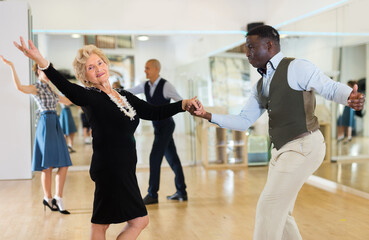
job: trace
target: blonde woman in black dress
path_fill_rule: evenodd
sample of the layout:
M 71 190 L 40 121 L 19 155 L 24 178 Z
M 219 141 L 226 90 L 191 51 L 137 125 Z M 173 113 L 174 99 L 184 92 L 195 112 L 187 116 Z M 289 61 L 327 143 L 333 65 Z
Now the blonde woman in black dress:
M 36 47 L 29 40 L 29 49 L 21 37 L 21 45 L 14 43 L 26 56 L 34 60 L 58 89 L 75 104 L 83 107 L 91 125 L 93 138 L 93 154 L 90 169 L 90 175 L 95 184 L 95 189 L 92 220 L 91 239 L 105 239 L 106 231 L 111 223 L 127 222 L 126 226 L 116 238 L 120 240 L 127 239 L 136 239 L 140 233 L 147 225 L 149 220 L 145 206 L 142 199 L 135 174 L 137 159 L 134 133 L 139 123 L 139 119 L 158 120 L 167 118 L 179 112 L 183 112 L 186 106 L 197 105 L 194 99 L 180 101 L 175 103 L 161 106 L 151 105 L 128 92 L 123 90 L 118 92 L 112 89 L 109 82 L 109 61 L 101 50 L 92 45 L 87 45 L 79 50 L 73 64 L 76 72 L 76 77 L 87 87 L 83 87 L 71 83 L 52 67 L 48 61 L 41 55 Z

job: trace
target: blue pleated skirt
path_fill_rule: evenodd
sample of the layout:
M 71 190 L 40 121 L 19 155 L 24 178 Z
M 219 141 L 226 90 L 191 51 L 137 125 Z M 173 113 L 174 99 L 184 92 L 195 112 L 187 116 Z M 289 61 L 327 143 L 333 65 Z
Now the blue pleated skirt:
M 37 126 L 34 146 L 32 166 L 32 171 L 41 171 L 47 169 L 51 167 L 56 168 L 62 167 L 71 166 L 72 164 L 67 146 L 64 135 L 59 123 L 58 117 L 55 111 L 45 111 L 42 112 Z
M 355 125 L 355 114 L 354 109 L 351 108 L 347 106 L 346 105 L 342 114 L 337 121 L 337 125 L 340 126 L 353 127 L 354 129 Z
M 73 133 L 77 132 L 76 126 L 71 113 L 71 109 L 69 107 L 65 107 L 64 109 L 63 107 L 59 118 L 61 127 L 65 135 L 69 136 L 72 132 Z

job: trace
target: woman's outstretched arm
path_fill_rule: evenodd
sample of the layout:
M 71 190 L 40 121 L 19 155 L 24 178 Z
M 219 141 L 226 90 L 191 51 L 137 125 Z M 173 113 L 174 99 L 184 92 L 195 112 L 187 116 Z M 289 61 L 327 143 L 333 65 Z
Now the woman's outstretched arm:
M 6 59 L 2 56 L 0 54 L 0 57 L 4 63 L 5 64 L 9 66 L 12 72 L 13 81 L 15 85 L 16 89 L 26 94 L 30 94 L 37 95 L 37 88 L 33 85 L 22 85 L 17 74 L 14 66 L 12 62 Z
M 90 98 L 88 91 L 84 88 L 76 84 L 70 82 L 56 70 L 53 67 L 48 60 L 46 60 L 35 46 L 31 40 L 28 41 L 29 48 L 22 37 L 20 37 L 20 45 L 16 41 L 14 44 L 23 54 L 34 61 L 38 66 L 39 70 L 43 71 L 49 79 L 58 89 L 60 91 L 72 102 L 77 105 L 82 106 L 87 105 L 91 103 Z

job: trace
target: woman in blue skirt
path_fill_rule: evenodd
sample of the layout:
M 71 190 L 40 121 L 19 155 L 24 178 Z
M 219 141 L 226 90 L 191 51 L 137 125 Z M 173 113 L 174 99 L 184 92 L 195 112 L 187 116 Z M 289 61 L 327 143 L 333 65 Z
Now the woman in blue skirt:
M 340 115 L 337 121 L 337 140 L 340 141 L 344 140 L 345 136 L 347 137 L 347 141 L 344 142 L 346 143 L 352 140 L 352 135 L 353 129 L 355 129 L 356 122 L 355 121 L 355 110 L 345 105 L 342 115 Z M 358 82 L 354 81 L 351 80 L 347 82 L 347 85 L 351 87 L 352 88 Z
M 77 131 L 77 129 L 72 115 L 70 105 L 72 104 L 71 102 L 67 104 L 60 104 L 62 109 L 60 115 L 59 119 L 61 127 L 63 131 L 67 144 L 70 153 L 72 153 L 76 151 L 73 149 L 74 135 Z
M 60 96 L 54 92 L 49 84 L 49 80 L 43 72 L 37 69 L 36 65 L 32 66 L 34 71 L 39 80 L 35 84 L 29 85 L 22 85 L 18 77 L 13 64 L 0 55 L 3 62 L 11 68 L 14 84 L 18 90 L 26 94 L 32 94 L 38 106 L 38 110 L 40 113 L 40 117 L 37 126 L 33 153 L 32 166 L 32 171 L 41 171 L 41 181 L 44 194 L 43 205 L 53 211 L 58 211 L 63 214 L 70 214 L 64 207 L 63 200 L 63 190 L 68 168 L 72 165 L 64 135 L 59 123 L 58 117 L 56 113 L 56 106 L 58 102 L 69 104 L 70 102 L 67 98 Z M 52 172 L 53 168 L 58 168 L 55 178 L 56 193 L 53 199 L 51 190 L 52 182 Z

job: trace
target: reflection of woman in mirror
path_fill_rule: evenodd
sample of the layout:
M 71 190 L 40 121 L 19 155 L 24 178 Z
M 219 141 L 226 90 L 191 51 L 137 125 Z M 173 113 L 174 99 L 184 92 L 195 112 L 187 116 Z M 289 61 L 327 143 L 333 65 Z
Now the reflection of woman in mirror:
M 338 118 L 337 125 L 337 140 L 340 141 L 344 140 L 346 134 L 347 140 L 347 141 L 351 141 L 352 139 L 352 134 L 353 130 L 355 127 L 355 117 L 354 119 L 355 114 L 355 110 L 347 106 L 345 106 L 342 115 Z M 357 83 L 354 81 L 348 81 L 347 85 L 352 88 Z
M 84 143 L 86 144 L 90 144 L 92 143 L 91 138 L 91 127 L 85 113 L 84 112 L 81 107 L 77 107 L 80 109 L 80 116 L 82 124 L 83 130 Z
M 74 148 L 73 150 L 74 136 L 77 131 L 77 129 L 72 115 L 71 108 L 70 108 L 72 104 L 71 102 L 68 104 L 60 104 L 62 109 L 60 114 L 59 121 L 60 119 L 60 124 L 64 133 L 68 148 L 71 154 L 75 152 Z
M 32 68 L 39 80 L 35 84 L 29 85 L 22 85 L 15 70 L 13 63 L 0 56 L 4 63 L 8 65 L 11 69 L 14 83 L 17 89 L 21 92 L 27 94 L 31 94 L 34 98 L 37 104 L 40 115 L 36 130 L 32 162 L 32 171 L 41 171 L 41 181 L 44 193 L 44 197 L 43 201 L 44 207 L 49 207 L 53 212 L 58 210 L 63 214 L 70 214 L 64 209 L 63 198 L 63 190 L 67 172 L 68 166 L 72 165 L 67 146 L 56 112 L 56 106 L 58 102 L 65 104 L 71 103 L 68 99 L 55 93 L 49 84 L 49 80 L 45 74 L 37 68 L 36 63 Z M 53 199 L 51 189 L 52 183 L 52 172 L 53 168 L 58 168 L 55 178 L 56 193 Z

